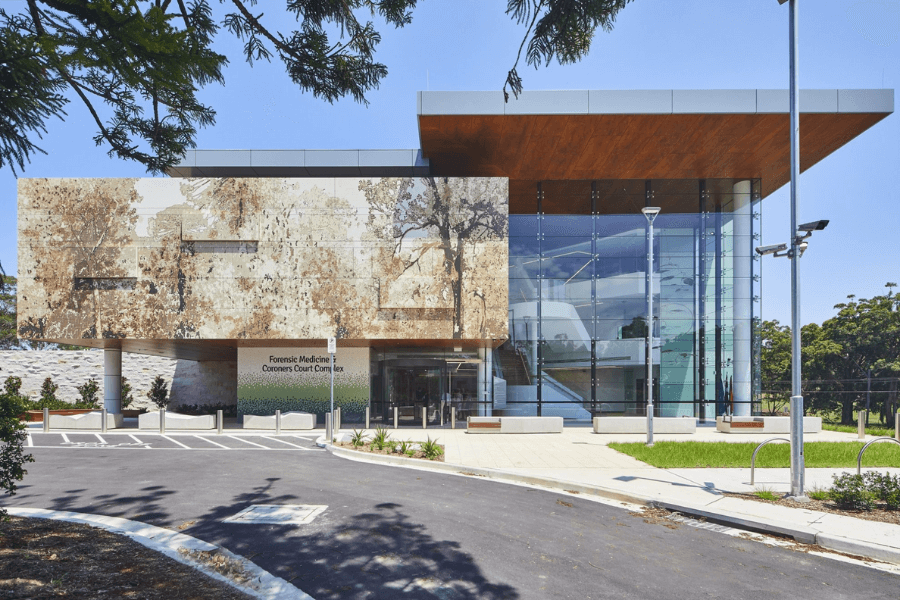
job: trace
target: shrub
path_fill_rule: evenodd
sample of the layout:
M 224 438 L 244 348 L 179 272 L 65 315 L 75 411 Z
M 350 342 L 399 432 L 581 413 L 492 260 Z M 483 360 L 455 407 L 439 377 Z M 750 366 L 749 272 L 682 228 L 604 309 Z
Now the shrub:
M 405 455 L 410 455 L 410 451 L 411 452 L 415 453 L 411 446 L 411 443 L 407 441 L 401 441 L 398 445 L 399 449 L 399 453 Z
M 885 503 L 885 508 L 892 510 L 896 510 L 900 509 L 900 476 L 893 476 L 888 473 L 881 474 L 881 473 L 870 471 L 863 476 L 866 483 L 868 491 L 877 499 Z
M 18 397 L 22 397 L 19 393 L 22 383 L 21 378 L 14 376 L 8 376 L 4 383 L 4 389 L 6 394 L 11 396 Z
M 54 384 L 51 377 L 47 377 L 42 384 L 40 392 L 40 402 L 41 408 L 51 408 L 52 405 L 60 400 L 56 396 L 56 392 L 58 389 L 58 385 Z
M 430 460 L 434 460 L 443 455 L 444 451 L 442 447 L 437 444 L 437 439 L 432 441 L 429 436 L 426 442 L 421 444 L 420 448 L 424 454 L 426 459 Z
M 395 453 L 399 444 L 400 443 L 394 440 L 390 440 L 385 442 L 384 446 L 388 449 L 389 453 Z
M 807 492 L 808 497 L 814 500 L 821 501 L 826 501 L 829 497 L 829 493 L 827 489 L 822 487 L 818 485 L 813 485 Z
M 762 486 L 761 486 L 753 492 L 758 498 L 765 500 L 778 500 L 780 496 L 775 493 L 772 489 Z
M 355 447 L 362 447 L 365 443 L 365 437 L 364 432 L 361 432 L 354 429 L 351 439 L 351 444 Z
M 0 397 L 0 489 L 4 490 L 8 495 L 15 495 L 17 488 L 16 482 L 21 481 L 27 472 L 23 467 L 24 463 L 34 461 L 33 456 L 24 454 L 23 447 L 27 438 L 26 425 L 19 421 L 18 417 L 25 409 L 22 397 L 17 394 L 2 393 Z M 0 506 L 0 517 L 6 518 L 6 511 Z
M 123 409 L 129 407 L 132 403 L 134 399 L 132 395 L 132 386 L 128 382 L 127 378 L 123 376 L 121 379 L 121 405 Z
M 147 393 L 147 397 L 160 409 L 166 408 L 170 401 L 170 398 L 168 394 L 168 385 L 165 381 L 162 376 L 157 375 L 152 384 L 151 388 Z
M 86 381 L 83 385 L 76 387 L 81 398 L 80 404 L 87 405 L 88 408 L 95 408 L 99 407 L 97 394 L 99 390 L 99 386 L 97 381 L 92 378 Z
M 380 451 L 384 449 L 390 435 L 387 429 L 381 427 L 377 427 L 373 436 L 372 443 L 372 447 Z
M 833 475 L 834 482 L 829 492 L 829 498 L 840 508 L 852 510 L 861 510 L 866 511 L 871 510 L 874 506 L 870 493 L 862 476 L 845 472 L 840 475 Z

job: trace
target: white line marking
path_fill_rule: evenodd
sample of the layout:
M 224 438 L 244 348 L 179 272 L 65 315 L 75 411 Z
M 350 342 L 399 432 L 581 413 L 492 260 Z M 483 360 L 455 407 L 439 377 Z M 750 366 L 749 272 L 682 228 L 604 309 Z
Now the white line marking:
M 161 435 L 161 437 L 181 446 L 186 449 L 193 449 L 188 446 L 170 437 L 165 435 Z
M 129 438 L 130 436 L 135 442 L 143 444 L 145 443 L 140 440 L 135 436 L 131 434 L 129 434 Z
M 229 435 L 227 437 L 255 446 L 269 450 L 273 449 L 272 448 L 246 440 L 245 440 L 241 438 Z
M 64 443 L 71 443 L 65 433 L 63 433 L 61 434 L 64 441 Z
M 282 439 L 275 437 L 273 437 L 265 436 L 265 439 L 270 440 L 277 441 L 302 450 L 307 450 L 307 448 L 302 447 L 298 445 L 285 441 Z
M 232 449 L 228 447 L 224 445 L 223 445 L 204 437 L 197 435 L 193 436 L 201 440 L 208 442 L 224 449 Z
M 98 434 L 94 434 L 100 442 L 102 444 L 107 444 L 107 442 Z

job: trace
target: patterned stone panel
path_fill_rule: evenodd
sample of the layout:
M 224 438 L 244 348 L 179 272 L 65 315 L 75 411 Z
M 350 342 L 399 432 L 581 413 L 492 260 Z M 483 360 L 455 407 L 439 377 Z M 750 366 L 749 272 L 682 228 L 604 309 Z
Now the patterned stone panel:
M 321 339 L 335 334 L 352 339 L 501 339 L 506 337 L 508 202 L 507 179 L 465 178 L 200 179 L 23 179 L 19 181 L 19 335 L 35 339 Z

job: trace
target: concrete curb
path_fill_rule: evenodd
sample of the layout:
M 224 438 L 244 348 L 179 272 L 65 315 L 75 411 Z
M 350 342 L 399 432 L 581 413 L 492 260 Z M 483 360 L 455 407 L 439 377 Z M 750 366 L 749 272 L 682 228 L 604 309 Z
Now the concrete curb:
M 316 443 L 336 456 L 351 460 L 444 473 L 479 476 L 495 481 L 530 485 L 610 499 L 645 506 L 658 507 L 737 528 L 791 538 L 800 543 L 815 544 L 827 549 L 900 565 L 900 549 L 860 540 L 854 540 L 821 532 L 806 526 L 727 511 L 715 511 L 709 507 L 674 501 L 607 488 L 544 477 L 523 475 L 494 469 L 382 455 L 364 453 L 335 447 L 324 442 L 324 438 L 319 438 Z
M 187 535 L 143 523 L 122 518 L 73 512 L 19 507 L 6 507 L 7 511 L 10 515 L 33 518 L 43 518 L 84 524 L 125 536 L 149 548 L 195 569 L 216 580 L 221 581 L 242 592 L 258 599 L 313 600 L 313 598 L 286 581 L 271 574 L 245 558 L 220 547 Z M 180 553 L 179 549 L 213 552 L 215 551 L 228 559 L 241 562 L 251 581 L 249 585 L 242 585 L 226 577 L 187 555 Z

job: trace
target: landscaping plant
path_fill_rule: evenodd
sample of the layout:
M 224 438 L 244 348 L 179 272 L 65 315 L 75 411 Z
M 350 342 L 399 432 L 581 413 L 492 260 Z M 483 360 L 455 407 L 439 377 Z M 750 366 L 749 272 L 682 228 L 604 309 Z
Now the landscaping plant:
M 83 385 L 76 387 L 81 398 L 81 404 L 85 404 L 90 408 L 94 408 L 99 407 L 97 394 L 99 390 L 99 386 L 97 381 L 92 378 L 86 381 Z
M 872 499 L 872 495 L 867 488 L 865 479 L 860 475 L 845 472 L 840 475 L 833 475 L 834 482 L 829 492 L 829 497 L 838 507 L 843 509 L 868 511 L 875 507 Z
M 121 405 L 123 409 L 128 408 L 134 400 L 132 394 L 132 388 L 127 379 L 124 375 L 121 379 Z
M 433 442 L 429 436 L 426 442 L 421 444 L 420 448 L 428 460 L 434 460 L 443 455 L 444 451 L 442 447 L 437 444 L 437 438 Z
M 4 390 L 6 394 L 19 398 L 25 398 L 19 394 L 21 387 L 22 383 L 21 378 L 14 376 L 8 376 L 4 383 Z
M 358 448 L 364 446 L 366 442 L 364 432 L 358 431 L 355 428 L 351 437 L 351 443 L 353 446 Z
M 58 385 L 54 384 L 51 377 L 47 377 L 42 384 L 40 394 L 40 408 L 52 408 L 53 405 L 59 402 L 59 400 L 56 396 L 56 392 L 58 389 Z
M 411 443 L 407 441 L 400 441 L 398 450 L 401 455 L 409 455 L 411 450 Z
M 885 503 L 885 507 L 889 510 L 896 510 L 900 509 L 900 476 L 892 475 L 888 473 L 880 473 L 873 471 L 868 471 L 863 477 L 865 481 L 867 489 L 876 499 Z
M 371 443 L 372 447 L 380 451 L 384 449 L 390 435 L 387 429 L 381 427 L 377 427 Z
M 151 389 L 147 392 L 147 396 L 159 409 L 165 409 L 171 400 L 168 394 L 168 385 L 165 381 L 162 376 L 157 375 L 153 382 Z
M 33 455 L 23 453 L 24 444 L 27 438 L 26 425 L 19 420 L 19 415 L 25 410 L 22 398 L 17 394 L 2 393 L 0 397 L 0 487 L 7 495 L 14 495 L 17 489 L 16 482 L 21 481 L 27 472 L 23 467 L 25 463 L 34 461 Z M 0 506 L 0 517 L 6 519 L 6 511 Z

